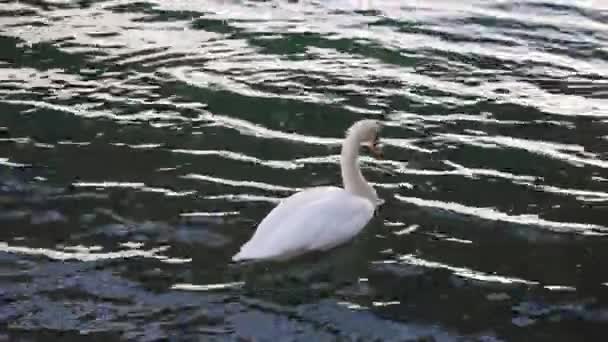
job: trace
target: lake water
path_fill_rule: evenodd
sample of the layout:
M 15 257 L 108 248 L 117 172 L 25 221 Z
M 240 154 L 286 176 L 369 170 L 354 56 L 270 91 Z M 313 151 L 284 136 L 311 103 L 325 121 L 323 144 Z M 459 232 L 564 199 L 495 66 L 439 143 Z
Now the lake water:
M 602 341 L 608 331 L 608 9 L 603 1 L 380 1 L 218 1 L 31 0 L 0 3 L 0 341 L 410 341 Z M 338 159 L 345 128 L 365 117 L 383 121 L 384 161 L 362 155 L 363 172 L 386 202 L 360 236 L 340 248 L 278 264 L 234 265 L 229 261 L 279 199 L 308 186 L 341 184 Z

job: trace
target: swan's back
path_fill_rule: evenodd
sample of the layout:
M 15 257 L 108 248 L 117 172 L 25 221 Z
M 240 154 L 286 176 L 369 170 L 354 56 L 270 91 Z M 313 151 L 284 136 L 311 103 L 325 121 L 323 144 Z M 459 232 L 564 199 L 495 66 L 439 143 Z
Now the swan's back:
M 233 257 L 233 261 L 256 259 L 284 259 L 315 250 L 327 250 L 349 240 L 362 230 L 372 217 L 375 209 L 373 204 L 369 201 L 337 187 L 316 187 L 295 194 L 285 199 L 267 215 L 257 228 L 252 238 L 242 247 L 240 252 Z

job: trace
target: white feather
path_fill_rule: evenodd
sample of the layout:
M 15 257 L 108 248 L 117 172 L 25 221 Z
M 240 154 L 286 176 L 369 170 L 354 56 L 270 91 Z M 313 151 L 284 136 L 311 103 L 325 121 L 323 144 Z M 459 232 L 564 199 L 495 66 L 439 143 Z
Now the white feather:
M 371 202 L 361 197 L 352 194 L 343 189 L 335 187 L 322 187 L 309 189 L 291 196 L 284 200 L 276 207 L 270 213 L 259 225 L 253 237 L 242 247 L 240 252 L 233 257 L 233 261 L 257 259 L 287 259 L 311 251 L 320 251 L 330 249 L 351 239 L 361 231 L 372 217 L 375 209 Z

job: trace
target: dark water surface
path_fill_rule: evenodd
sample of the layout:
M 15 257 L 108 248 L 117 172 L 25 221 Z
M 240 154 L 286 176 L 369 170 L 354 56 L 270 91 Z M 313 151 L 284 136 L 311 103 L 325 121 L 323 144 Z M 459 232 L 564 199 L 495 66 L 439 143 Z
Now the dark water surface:
M 0 2 L 0 341 L 167 341 L 367 341 L 371 340 L 502 341 L 605 341 L 608 326 L 608 12 L 602 1 L 249 1 L 94 1 L 31 0 Z M 356 241 L 330 252 L 278 264 L 238 267 L 229 260 L 278 199 L 307 186 L 340 183 L 338 159 L 340 140 L 349 124 L 366 117 L 384 120 L 385 161 L 363 157 L 364 172 L 387 203 Z

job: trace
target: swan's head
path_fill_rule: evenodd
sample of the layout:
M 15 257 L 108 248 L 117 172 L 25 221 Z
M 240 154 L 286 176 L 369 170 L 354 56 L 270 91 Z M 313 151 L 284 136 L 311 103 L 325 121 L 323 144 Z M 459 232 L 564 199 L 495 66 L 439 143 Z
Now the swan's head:
M 382 152 L 380 143 L 379 138 L 379 134 L 381 130 L 382 126 L 379 121 L 375 120 L 367 119 L 359 121 L 352 125 L 347 134 L 349 137 L 351 136 L 360 144 L 367 146 L 375 157 L 382 158 Z

